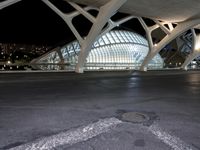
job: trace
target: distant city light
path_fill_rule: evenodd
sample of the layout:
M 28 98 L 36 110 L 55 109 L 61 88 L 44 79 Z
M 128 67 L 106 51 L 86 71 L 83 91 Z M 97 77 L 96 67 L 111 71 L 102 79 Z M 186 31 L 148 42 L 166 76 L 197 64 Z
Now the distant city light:
M 7 64 L 11 64 L 11 61 L 9 60 L 8 59 Z

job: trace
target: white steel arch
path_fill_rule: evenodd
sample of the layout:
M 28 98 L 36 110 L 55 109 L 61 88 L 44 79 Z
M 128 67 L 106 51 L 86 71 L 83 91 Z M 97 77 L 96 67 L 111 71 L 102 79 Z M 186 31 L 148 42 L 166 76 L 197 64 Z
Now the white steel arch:
M 2 2 L 0 2 L 0 10 L 14 4 L 21 1 L 22 0 L 6 0 Z
M 159 53 L 159 52 L 162 48 L 178 36 L 187 30 L 199 24 L 200 23 L 200 19 L 191 20 L 183 22 L 177 24 L 175 28 L 173 27 L 172 23 L 162 22 L 154 19 L 155 25 L 150 27 L 149 28 L 141 17 L 129 16 L 122 19 L 116 22 L 112 21 L 110 18 L 113 14 L 115 12 L 127 1 L 125 0 L 122 2 L 121 0 L 119 4 L 116 0 L 112 0 L 107 3 L 98 9 L 96 8 L 99 12 L 98 16 L 95 18 L 88 13 L 87 14 L 87 10 L 92 9 L 96 9 L 90 7 L 82 8 L 78 5 L 72 2 L 67 2 L 71 5 L 78 11 L 70 14 L 65 14 L 63 13 L 59 10 L 51 3 L 47 0 L 42 0 L 60 16 L 63 18 L 70 28 L 78 40 L 81 46 L 81 51 L 79 55 L 78 63 L 76 67 L 76 72 L 79 73 L 83 73 L 83 67 L 87 56 L 92 47 L 93 42 L 100 36 L 106 33 L 115 27 L 131 19 L 136 18 L 139 20 L 142 26 L 146 32 L 147 38 L 149 45 L 150 50 L 143 62 L 141 67 L 140 70 L 142 71 L 146 71 L 148 63 L 152 60 L 155 55 Z M 79 14 L 83 15 L 89 20 L 93 23 L 93 25 L 88 35 L 85 39 L 83 39 L 75 28 L 72 23 L 72 19 Z M 153 44 L 151 33 L 158 28 L 159 28 L 166 33 L 166 35 L 160 42 L 155 45 Z M 102 31 L 101 31 L 106 22 L 108 22 L 108 26 Z M 168 28 L 165 26 L 167 24 Z
M 97 38 L 99 34 L 101 34 L 102 29 L 104 26 L 109 20 L 111 16 L 115 14 L 120 7 L 127 1 L 125 0 L 111 0 L 99 8 L 99 12 L 97 17 L 95 18 L 86 11 L 92 8 L 88 7 L 90 8 L 86 7 L 85 10 L 75 3 L 71 2 L 67 2 L 71 5 L 77 10 L 76 12 L 68 14 L 65 14 L 62 12 L 57 8 L 48 0 L 41 0 L 46 4 L 60 16 L 68 25 L 78 40 L 81 46 L 81 50 L 79 54 L 78 64 L 77 64 L 76 68 L 76 72 L 79 73 L 83 73 L 83 67 L 87 56 L 92 47 L 92 45 Z M 82 38 L 72 23 L 72 19 L 79 14 L 80 14 L 84 15 L 87 19 L 91 21 L 93 24 L 91 28 L 87 37 L 86 38 Z M 104 31 L 105 32 L 112 28 L 114 26 L 110 21 L 110 24 L 112 24 L 112 27 L 111 26 Z
M 81 73 L 83 73 L 83 67 L 86 59 L 92 47 L 92 45 L 96 39 L 99 34 L 101 33 L 103 26 L 107 23 L 111 16 L 115 14 L 118 9 L 127 1 L 125 0 L 111 0 L 111 1 L 107 3 L 103 6 L 100 7 L 99 13 L 96 19 L 96 21 L 93 25 L 87 37 L 84 42 L 81 46 L 81 50 L 79 56 L 78 63 L 76 67 L 76 72 Z
M 200 23 L 200 19 L 190 20 L 179 23 L 174 29 L 170 24 L 170 30 L 167 29 L 163 24 L 159 23 L 159 26 L 162 26 L 161 30 L 162 29 L 167 35 L 159 42 L 155 44 L 157 45 L 153 45 L 152 39 L 151 32 L 157 28 L 154 26 L 149 28 L 141 18 L 139 18 L 139 19 L 145 30 L 146 31 L 149 43 L 150 50 L 143 63 L 140 69 L 142 71 L 146 71 L 147 69 L 146 67 L 151 59 L 158 53 L 159 53 L 162 48 L 163 48 L 174 39 L 176 38 L 183 33 L 188 30 L 192 28 Z
M 173 27 L 172 22 L 169 23 L 154 19 L 155 25 L 149 27 L 140 16 L 129 16 L 115 22 L 110 19 L 112 15 L 116 13 L 127 0 L 112 0 L 106 1 L 98 8 L 88 6 L 84 8 L 81 7 L 72 1 L 64 0 L 68 3 L 73 7 L 74 7 L 76 11 L 67 14 L 62 12 L 53 4 L 48 0 L 41 0 L 61 17 L 66 23 L 74 34 L 81 46 L 81 50 L 78 59 L 78 63 L 76 67 L 76 72 L 83 73 L 83 67 L 86 59 L 92 47 L 92 45 L 96 39 L 109 31 L 115 27 L 133 18 L 137 18 L 146 32 L 147 38 L 149 45 L 150 50 L 143 62 L 140 70 L 144 71 L 147 70 L 147 65 L 153 58 L 163 47 L 176 38 L 184 32 L 200 24 L 200 18 L 198 17 L 191 18 L 182 22 L 176 23 L 176 27 Z M 89 20 L 93 24 L 91 28 L 87 37 L 83 38 L 80 34 L 76 29 L 72 23 L 72 19 L 81 14 Z M 160 42 L 155 45 L 152 40 L 152 34 L 151 36 L 152 31 L 157 30 L 155 29 L 160 28 L 166 35 Z M 193 48 L 193 51 L 188 57 L 184 63 L 181 68 L 186 69 L 186 67 L 191 60 L 199 56 L 199 52 Z M 2 9 L 16 3 L 22 0 L 7 0 L 0 3 L 0 9 Z M 88 10 L 92 10 L 90 9 L 94 9 L 99 11 L 98 15 L 99 16 L 95 17 L 88 13 Z M 106 23 L 108 23 L 107 27 L 102 31 L 102 29 Z M 196 39 L 196 34 L 193 38 Z M 61 63 L 63 60 L 61 57 Z

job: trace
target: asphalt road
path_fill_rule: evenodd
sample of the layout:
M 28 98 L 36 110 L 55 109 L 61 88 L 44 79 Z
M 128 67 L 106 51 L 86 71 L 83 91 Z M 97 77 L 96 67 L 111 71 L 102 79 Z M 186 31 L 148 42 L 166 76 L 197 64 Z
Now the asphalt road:
M 77 141 L 74 136 L 73 141 L 62 145 L 58 145 L 52 149 L 61 150 L 65 149 L 74 150 L 140 150 L 168 150 L 172 149 L 179 150 L 185 149 L 200 150 L 200 72 L 169 72 L 155 72 L 126 74 L 120 73 L 116 76 L 115 73 L 102 73 L 98 74 L 94 73 L 87 73 L 82 75 L 71 73 L 16 73 L 0 74 L 0 150 L 8 149 L 12 148 L 18 150 L 17 147 L 23 145 L 49 137 L 63 133 L 67 135 L 69 132 L 75 134 L 80 129 L 84 131 L 79 133 Z M 127 112 L 138 112 L 146 115 L 150 118 L 142 123 L 125 122 L 120 116 Z M 117 119 L 117 125 L 106 127 L 103 124 L 101 129 L 95 129 L 99 127 L 99 121 L 110 118 Z M 86 132 L 85 127 L 90 127 Z

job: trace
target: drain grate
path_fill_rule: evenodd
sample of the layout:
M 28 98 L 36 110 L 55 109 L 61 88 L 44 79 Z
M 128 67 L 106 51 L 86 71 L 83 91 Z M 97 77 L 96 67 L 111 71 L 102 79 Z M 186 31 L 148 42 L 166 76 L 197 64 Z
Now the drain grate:
M 137 112 L 128 112 L 123 114 L 122 115 L 122 120 L 135 123 L 142 123 L 147 121 L 151 119 L 145 114 Z

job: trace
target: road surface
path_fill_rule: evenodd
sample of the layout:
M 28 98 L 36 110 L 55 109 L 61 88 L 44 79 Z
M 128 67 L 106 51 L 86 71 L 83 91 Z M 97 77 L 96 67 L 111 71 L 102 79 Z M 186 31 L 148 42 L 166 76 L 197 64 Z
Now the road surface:
M 126 74 L 120 73 L 118 76 L 113 73 L 102 73 L 98 74 L 94 73 L 78 74 L 61 72 L 57 73 L 6 73 L 0 74 L 0 150 L 9 149 L 19 150 L 27 148 L 32 149 L 31 146 L 38 145 L 37 149 L 43 149 L 70 150 L 103 150 L 107 149 L 112 150 L 168 150 L 172 149 L 179 150 L 188 149 L 200 150 L 200 72 L 183 72 L 169 71 L 167 72 L 154 72 Z M 128 112 L 136 112 L 147 115 L 148 119 L 141 123 L 133 122 L 128 122 L 122 119 L 122 115 Z

